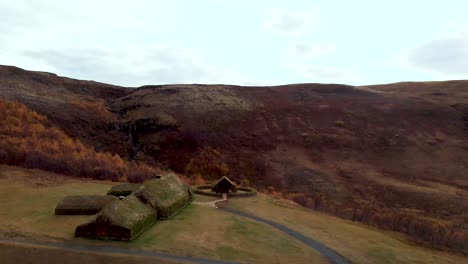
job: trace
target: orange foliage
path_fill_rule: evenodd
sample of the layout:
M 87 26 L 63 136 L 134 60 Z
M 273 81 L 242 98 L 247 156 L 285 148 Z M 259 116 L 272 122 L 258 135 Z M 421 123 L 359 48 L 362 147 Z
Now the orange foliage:
M 97 102 L 83 101 L 75 101 L 71 102 L 71 104 L 76 107 L 83 111 L 86 111 L 94 113 L 100 113 L 100 114 L 104 119 L 109 120 L 113 120 L 115 119 L 111 112 L 108 109 L 104 104 L 103 102 L 95 101 Z
M 216 179 L 222 176 L 225 176 L 229 174 L 229 169 L 228 165 L 221 160 L 221 153 L 217 150 L 213 148 L 209 147 L 203 147 L 195 157 L 190 159 L 189 163 L 185 166 L 185 173 L 190 176 L 201 175 L 207 179 Z
M 293 193 L 288 195 L 288 199 L 291 200 L 300 205 L 305 206 L 307 205 L 307 197 L 302 193 Z
M 206 185 L 206 181 L 204 180 L 200 174 L 196 174 L 198 175 L 195 175 L 193 183 L 193 185 Z
M 120 156 L 109 153 L 96 152 L 92 147 L 86 146 L 78 140 L 71 138 L 62 131 L 51 124 L 46 117 L 28 109 L 25 105 L 17 102 L 0 102 L 0 156 L 0 163 L 41 169 L 72 176 L 92 178 L 102 180 L 141 182 L 158 172 L 156 169 L 148 166 L 125 162 Z

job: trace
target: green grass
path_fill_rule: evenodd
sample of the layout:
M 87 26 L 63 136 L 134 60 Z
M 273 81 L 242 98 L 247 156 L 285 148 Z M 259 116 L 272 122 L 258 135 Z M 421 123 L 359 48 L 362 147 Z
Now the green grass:
M 41 236 L 60 238 L 69 238 L 74 232 L 74 227 L 81 223 L 85 222 L 90 216 L 55 216 L 54 213 L 55 206 L 66 196 L 71 195 L 80 195 L 105 194 L 110 187 L 110 183 L 94 182 L 82 182 L 61 178 L 60 181 L 54 181 L 47 178 L 41 179 L 40 177 L 46 175 L 50 177 L 50 174 L 32 170 L 6 170 L 1 166 L 0 183 L 0 218 L 0 231 L 4 233 L 15 233 L 19 232 L 31 236 L 36 236 L 39 229 Z M 8 174 L 8 178 L 4 179 L 2 175 Z
M 343 220 L 324 214 L 312 211 L 287 202 L 275 199 L 259 193 L 258 197 L 232 199 L 228 201 L 229 206 L 255 214 L 282 223 L 291 228 L 320 241 L 350 259 L 355 263 L 463 263 L 468 261 L 466 257 L 461 256 L 441 251 L 433 250 L 416 245 L 409 240 L 403 235 L 391 232 L 385 232 L 366 226 L 348 221 Z
M 289 259 L 296 259 L 298 263 L 312 260 L 322 263 L 323 259 L 314 251 L 297 241 L 268 226 L 247 219 L 243 219 L 209 207 L 191 205 L 171 220 L 158 222 L 132 244 L 138 247 L 183 255 L 205 256 L 218 259 L 246 261 L 251 262 L 272 261 L 279 259 L 285 262 Z M 270 252 L 275 251 L 274 258 Z
M 241 218 L 210 207 L 199 205 L 190 205 L 170 220 L 158 221 L 138 238 L 131 242 L 105 241 L 82 239 L 75 239 L 73 235 L 76 226 L 89 220 L 90 216 L 54 216 L 54 207 L 65 195 L 105 194 L 114 183 L 106 182 L 72 180 L 67 178 L 60 178 L 56 180 L 46 180 L 39 175 L 40 171 L 33 171 L 8 167 L 8 177 L 1 177 L 1 173 L 6 168 L 0 166 L 0 201 L 3 205 L 0 209 L 0 236 L 21 237 L 37 240 L 72 240 L 91 245 L 130 247 L 176 254 L 227 260 L 234 260 L 252 263 L 278 263 L 327 263 L 324 259 L 314 250 L 273 228 L 250 220 Z M 206 199 L 201 196 L 196 196 L 196 201 L 212 201 L 213 198 Z
M 71 250 L 63 250 L 51 247 L 43 246 L 39 246 L 33 247 L 25 245 L 11 245 L 3 243 L 0 243 L 0 260 L 2 264 L 13 264 L 26 263 L 43 264 L 56 263 L 79 264 L 101 264 L 105 263 L 120 264 L 138 263 L 139 264 L 152 264 L 156 263 L 161 264 L 174 264 L 179 262 L 163 259 L 155 257 L 137 256 L 118 254 L 101 254 L 93 252 L 86 252 Z
M 49 240 L 72 240 L 87 244 L 117 246 L 159 251 L 174 254 L 187 255 L 226 260 L 235 260 L 252 263 L 327 263 L 324 259 L 315 251 L 294 239 L 267 225 L 206 206 L 191 204 L 170 220 L 157 222 L 133 242 L 127 242 L 74 239 L 73 234 L 76 226 L 87 221 L 90 216 L 55 216 L 53 212 L 56 204 L 66 195 L 79 195 L 104 194 L 115 183 L 91 181 L 80 181 L 36 171 L 0 166 L 0 236 L 20 236 L 32 239 Z M 399 234 L 385 232 L 323 214 L 308 210 L 281 200 L 277 200 L 259 193 L 256 197 L 240 198 L 232 198 L 228 200 L 228 205 L 286 225 L 325 244 L 356 263 L 466 263 L 468 258 L 444 252 L 432 250 L 415 245 Z M 216 198 L 196 195 L 195 202 L 206 202 L 216 200 Z
M 378 259 L 382 261 L 379 263 L 385 264 L 389 264 L 398 262 L 397 261 L 396 252 L 384 249 L 385 248 L 377 247 L 370 247 L 370 248 L 366 254 L 374 259 Z
M 195 202 L 210 202 L 215 201 L 220 199 L 220 197 L 215 197 L 207 196 L 203 195 L 195 194 L 194 199 Z

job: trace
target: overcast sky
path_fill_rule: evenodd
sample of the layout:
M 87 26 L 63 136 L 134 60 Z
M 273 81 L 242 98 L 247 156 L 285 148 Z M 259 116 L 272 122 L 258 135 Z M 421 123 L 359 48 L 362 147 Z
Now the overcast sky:
M 187 83 L 215 83 L 261 85 L 312 82 L 360 85 L 406 81 L 422 81 L 456 79 L 468 79 L 468 0 L 416 0 L 408 1 L 342 0 L 304 1 L 264 0 L 170 0 L 165 1 L 147 0 L 94 0 L 0 0 L 0 64 L 11 65 L 27 69 L 53 72 L 63 76 L 127 86 L 140 86 L 146 84 Z

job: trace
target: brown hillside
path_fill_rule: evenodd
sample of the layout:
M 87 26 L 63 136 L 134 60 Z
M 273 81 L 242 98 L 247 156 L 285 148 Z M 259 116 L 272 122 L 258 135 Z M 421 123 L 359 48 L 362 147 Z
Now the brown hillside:
M 399 94 L 407 96 L 420 97 L 432 100 L 432 101 L 441 102 L 450 105 L 460 103 L 468 103 L 468 81 L 464 80 L 453 80 L 455 81 L 435 82 L 405 82 L 379 85 L 361 86 L 363 88 L 395 94 Z
M 106 105 L 109 100 L 123 96 L 129 90 L 105 84 L 88 81 L 81 81 L 58 76 L 54 74 L 50 73 L 26 71 L 22 69 L 14 67 L 0 65 L 0 100 L 16 100 L 22 102 L 30 108 L 45 115 L 59 127 L 71 135 L 79 137 L 84 142 L 94 145 L 97 149 L 106 151 L 111 150 L 107 147 L 112 144 L 115 138 L 120 141 L 125 140 L 121 134 L 112 132 L 111 126 L 115 121 L 114 115 L 107 109 Z M 102 130 L 107 130 L 113 137 L 102 136 Z M 126 150 L 119 150 L 119 152 L 126 154 Z
M 347 218 L 406 233 L 432 244 L 456 249 L 467 248 L 468 240 L 463 234 L 468 226 L 468 169 L 468 133 L 463 114 L 467 100 L 468 85 L 463 81 L 432 83 L 425 89 L 426 83 L 360 87 L 341 85 L 302 84 L 268 87 L 247 87 L 227 85 L 179 85 L 149 86 L 131 89 L 31 72 L 0 66 L 0 98 L 18 100 L 48 117 L 68 134 L 100 150 L 110 151 L 130 160 L 137 160 L 171 169 L 195 178 L 201 175 L 206 179 L 212 179 L 226 173 L 237 182 L 246 180 L 260 189 L 288 197 L 303 205 Z M 445 100 L 434 100 L 440 97 L 437 93 L 446 93 Z
M 403 96 L 417 98 L 422 98 L 433 102 L 437 102 L 448 105 L 461 113 L 468 128 L 468 81 L 462 80 L 454 80 L 456 81 L 436 82 L 406 82 L 390 84 L 380 85 L 363 86 L 362 88 Z
M 4 164 L 35 168 L 77 177 L 83 177 L 104 180 L 141 182 L 159 171 L 144 164 L 137 165 L 133 162 L 126 162 L 117 155 L 109 153 L 96 152 L 93 147 L 86 146 L 76 139 L 71 138 L 62 131 L 51 124 L 47 117 L 30 110 L 23 104 L 16 102 L 6 102 L 0 101 L 0 116 L 5 117 L 0 120 L 0 164 Z

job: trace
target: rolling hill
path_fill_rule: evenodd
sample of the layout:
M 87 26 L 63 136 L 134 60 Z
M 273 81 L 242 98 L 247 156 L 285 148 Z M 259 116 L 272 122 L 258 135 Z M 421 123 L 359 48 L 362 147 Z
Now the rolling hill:
M 101 152 L 118 155 L 124 160 L 175 171 L 193 178 L 200 175 L 208 181 L 227 173 L 235 181 L 249 183 L 263 191 L 290 199 L 304 206 L 377 227 L 402 232 L 425 244 L 466 253 L 468 242 L 468 156 L 467 104 L 468 82 L 460 81 L 425 83 L 402 83 L 386 85 L 358 87 L 334 84 L 299 84 L 265 87 L 190 84 L 147 86 L 136 88 L 125 88 L 89 81 L 75 80 L 48 73 L 27 71 L 9 66 L 0 66 L 0 101 L 17 101 L 47 118 L 53 126 L 72 138 Z

